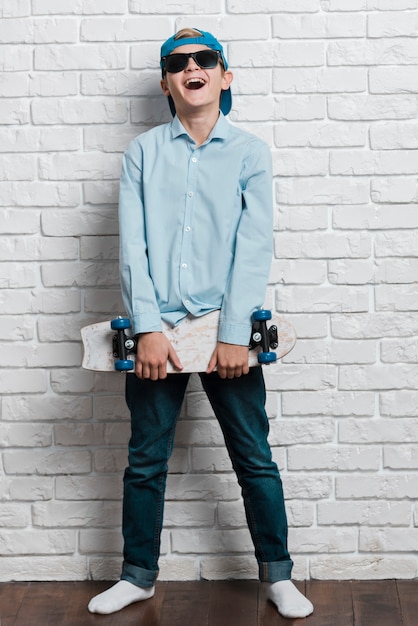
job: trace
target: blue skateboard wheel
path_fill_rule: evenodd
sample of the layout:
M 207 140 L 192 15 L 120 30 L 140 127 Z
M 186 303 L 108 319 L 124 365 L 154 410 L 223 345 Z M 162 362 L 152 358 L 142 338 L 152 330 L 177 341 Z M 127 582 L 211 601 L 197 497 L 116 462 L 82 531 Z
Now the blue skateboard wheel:
M 253 321 L 264 321 L 269 320 L 272 318 L 272 314 L 270 310 L 267 310 L 261 309 L 255 311 L 252 316 Z
M 277 356 L 275 352 L 262 352 L 258 354 L 258 362 L 262 364 L 266 364 L 274 362 L 277 360 Z
M 133 369 L 134 369 L 134 365 L 133 361 L 128 359 L 129 360 L 116 360 L 114 366 L 116 371 L 124 372 L 125 371 L 129 371 Z
M 130 320 L 127 318 L 117 318 L 111 321 L 111 329 L 114 330 L 122 330 L 130 328 L 131 324 L 130 325 Z

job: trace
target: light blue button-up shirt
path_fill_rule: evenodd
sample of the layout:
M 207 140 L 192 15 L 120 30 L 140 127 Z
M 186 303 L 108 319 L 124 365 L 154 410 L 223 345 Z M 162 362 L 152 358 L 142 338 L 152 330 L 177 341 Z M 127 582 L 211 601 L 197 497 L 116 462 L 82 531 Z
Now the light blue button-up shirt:
M 123 300 L 135 333 L 161 331 L 161 318 L 175 326 L 187 315 L 199 316 L 217 309 L 221 309 L 219 341 L 247 346 L 250 336 L 252 312 L 263 304 L 272 255 L 272 186 L 270 149 L 260 139 L 231 125 L 222 114 L 206 142 L 198 148 L 177 117 L 133 139 L 124 155 L 120 191 L 119 215 L 120 225 L 120 268 Z

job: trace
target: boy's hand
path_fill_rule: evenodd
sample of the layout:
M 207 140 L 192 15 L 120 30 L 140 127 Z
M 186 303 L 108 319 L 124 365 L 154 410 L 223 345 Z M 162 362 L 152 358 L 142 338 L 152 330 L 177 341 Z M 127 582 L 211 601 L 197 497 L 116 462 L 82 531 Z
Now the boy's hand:
M 249 370 L 248 359 L 248 346 L 237 345 L 218 342 L 210 360 L 206 373 L 212 373 L 216 366 L 218 374 L 222 378 L 230 378 L 239 377 L 242 375 L 248 374 Z
M 151 332 L 141 334 L 138 341 L 137 353 L 135 365 L 135 372 L 139 379 L 148 379 L 155 380 L 167 378 L 167 361 L 169 360 L 176 369 L 182 370 L 183 366 L 180 361 L 176 352 L 167 338 L 162 332 Z

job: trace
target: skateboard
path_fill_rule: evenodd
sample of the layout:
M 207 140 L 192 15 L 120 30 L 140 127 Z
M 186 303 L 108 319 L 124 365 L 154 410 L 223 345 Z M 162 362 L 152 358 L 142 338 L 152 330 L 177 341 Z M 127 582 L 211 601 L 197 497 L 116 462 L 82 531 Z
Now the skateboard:
M 111 321 L 100 322 L 81 329 L 84 352 L 82 364 L 83 369 L 107 372 L 108 371 L 133 372 L 137 343 L 130 331 L 131 324 L 128 318 L 119 317 Z M 187 316 L 178 326 L 173 327 L 163 322 L 163 331 L 175 349 L 183 365 L 182 373 L 205 372 L 211 356 L 216 346 L 220 313 L 218 309 L 200 317 Z M 251 336 L 249 346 L 249 366 L 273 363 L 290 352 L 296 341 L 296 334 L 292 325 L 281 317 L 266 310 L 258 310 L 253 314 Z M 168 360 L 167 365 L 167 373 L 179 373 Z

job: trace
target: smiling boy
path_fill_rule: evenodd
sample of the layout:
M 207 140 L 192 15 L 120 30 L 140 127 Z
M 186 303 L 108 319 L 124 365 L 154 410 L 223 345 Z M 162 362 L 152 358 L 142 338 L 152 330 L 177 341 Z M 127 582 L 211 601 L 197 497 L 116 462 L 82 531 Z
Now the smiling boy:
M 172 451 L 175 428 L 190 375 L 166 373 L 168 359 L 181 372 L 182 366 L 177 354 L 161 330 L 162 319 L 176 326 L 187 316 L 195 317 L 220 309 L 219 340 L 205 372 L 199 374 L 223 433 L 227 448 L 242 491 L 247 522 L 254 545 L 260 580 L 268 584 L 268 596 L 285 618 L 305 617 L 314 610 L 311 604 L 290 581 L 292 563 L 287 548 L 287 524 L 281 480 L 268 443 L 268 420 L 264 409 L 265 389 L 261 367 L 248 368 L 248 349 L 252 313 L 263 304 L 272 253 L 271 159 L 269 149 L 260 139 L 229 124 L 225 117 L 231 109 L 230 86 L 233 78 L 220 43 L 209 33 L 186 28 L 167 40 L 161 48 L 161 86 L 174 117 L 172 122 L 153 129 L 133 140 L 124 156 L 120 194 L 120 261 L 122 296 L 139 343 L 134 376 L 126 376 L 126 397 L 131 416 L 132 435 L 129 444 L 129 465 L 124 474 L 123 528 L 124 556 L 121 581 L 89 602 L 90 612 L 109 614 L 132 603 L 152 597 L 157 576 L 168 459 Z

